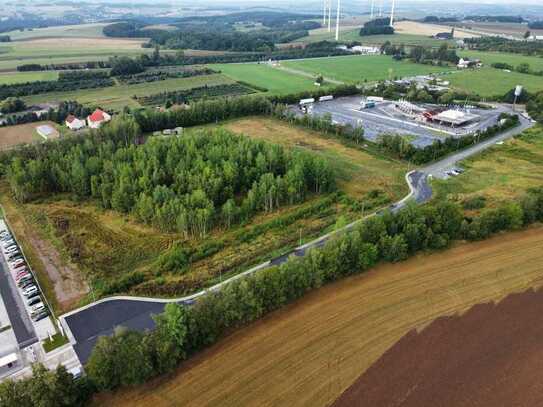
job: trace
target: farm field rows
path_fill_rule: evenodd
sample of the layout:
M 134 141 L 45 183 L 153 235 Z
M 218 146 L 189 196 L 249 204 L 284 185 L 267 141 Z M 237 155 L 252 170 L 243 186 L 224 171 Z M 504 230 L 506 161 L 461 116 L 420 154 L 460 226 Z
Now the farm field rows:
M 69 38 L 73 37 L 80 38 L 104 38 L 104 35 L 102 31 L 104 26 L 109 25 L 106 23 L 96 23 L 92 24 L 71 25 L 42 28 L 38 28 L 30 30 L 5 32 L 5 34 L 11 37 L 12 41 L 25 40 L 29 40 L 39 38 L 49 38 L 53 37 L 58 38 Z
M 389 56 L 384 55 L 370 56 L 356 55 L 354 56 L 347 56 L 320 58 L 281 62 L 282 65 L 288 68 L 292 68 L 314 74 L 321 74 L 327 77 L 348 82 L 363 82 L 364 80 L 373 81 L 402 77 L 450 71 L 453 68 L 447 67 L 439 67 L 417 64 L 405 61 L 395 61 Z
M 284 94 L 300 92 L 315 89 L 314 80 L 298 75 L 276 69 L 271 67 L 266 64 L 248 63 L 243 63 L 239 64 L 218 64 L 210 65 L 210 67 L 219 70 L 225 75 L 237 81 L 243 81 L 255 86 L 268 89 L 268 94 Z
M 462 162 L 461 166 L 467 170 L 465 173 L 447 180 L 434 180 L 432 185 L 436 194 L 436 199 L 447 199 L 461 202 L 480 197 L 484 198 L 488 207 L 493 207 L 520 198 L 526 189 L 543 186 L 543 129 L 540 125 L 526 131 L 519 137 L 508 141 L 501 145 L 497 145 L 483 153 Z
M 47 93 L 29 96 L 22 98 L 29 104 L 41 103 L 49 101 L 76 100 L 83 104 L 99 105 L 104 108 L 122 110 L 124 106 L 135 107 L 139 107 L 138 102 L 131 97 L 135 96 L 144 96 L 162 92 L 187 89 L 208 85 L 210 86 L 233 83 L 235 82 L 221 74 L 212 74 L 186 78 L 180 78 L 130 85 L 118 85 L 110 87 L 95 89 L 90 89 L 66 92 Z
M 58 79 L 58 72 L 52 71 L 43 71 L 39 72 L 26 72 L 10 73 L 0 74 L 0 85 L 7 84 L 12 84 L 28 82 L 39 81 L 47 81 L 54 80 Z
M 317 407 L 329 405 L 388 349 L 409 331 L 422 328 L 438 317 L 463 312 L 475 304 L 500 300 L 509 294 L 541 286 L 543 274 L 540 265 L 543 260 L 543 229 L 538 227 L 525 231 L 500 235 L 486 241 L 459 245 L 447 251 L 428 255 L 420 255 L 403 263 L 382 265 L 366 274 L 355 276 L 313 292 L 297 302 L 235 333 L 180 367 L 177 373 L 151 382 L 138 388 L 124 390 L 112 395 L 103 395 L 95 401 L 94 406 L 150 406 L 157 407 L 175 405 L 193 406 L 286 405 L 296 400 L 298 405 Z
M 502 96 L 517 85 L 522 85 L 530 92 L 534 92 L 543 89 L 543 76 L 530 75 L 514 72 L 508 72 L 488 67 L 484 67 L 477 70 L 472 70 L 456 71 L 450 75 L 443 76 L 443 78 L 449 81 L 453 87 L 469 93 L 474 93 L 483 97 Z

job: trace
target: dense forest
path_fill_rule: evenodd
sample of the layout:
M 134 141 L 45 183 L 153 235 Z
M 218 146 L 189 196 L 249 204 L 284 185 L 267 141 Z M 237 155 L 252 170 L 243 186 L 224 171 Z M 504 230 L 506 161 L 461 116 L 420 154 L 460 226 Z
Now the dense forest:
M 449 48 L 447 44 L 443 43 L 438 49 L 427 47 L 412 47 L 409 53 L 409 57 L 412 61 L 417 63 L 437 65 L 451 63 L 456 65 L 460 59 L 457 54 L 455 48 Z
M 137 146 L 133 143 L 139 135 L 139 129 L 134 119 L 118 116 L 110 124 L 89 137 L 72 139 L 27 148 L 14 157 L 6 172 L 13 194 L 19 201 L 26 202 L 38 196 L 69 192 L 77 199 L 95 199 L 102 207 L 133 214 L 140 222 L 152 225 L 163 231 L 176 232 L 189 236 L 204 237 L 213 226 L 222 225 L 229 227 L 233 223 L 249 219 L 256 213 L 262 211 L 270 212 L 283 205 L 301 202 L 310 194 L 326 193 L 334 189 L 334 176 L 326 161 L 305 153 L 287 151 L 281 147 L 235 135 L 221 129 L 200 134 L 166 138 L 151 138 L 143 145 Z
M 378 35 L 389 34 L 394 34 L 394 28 L 390 26 L 390 18 L 381 18 L 366 22 L 359 32 L 360 36 Z
M 534 29 L 543 29 L 543 20 L 537 20 L 539 21 L 534 21 L 529 23 L 528 26 L 529 28 Z
M 308 30 L 321 27 L 319 23 L 314 21 L 306 21 L 316 16 L 286 13 L 254 12 L 252 13 L 239 13 L 222 16 L 188 17 L 172 25 L 177 29 L 172 31 L 147 29 L 144 22 L 136 21 L 130 21 L 114 23 L 104 27 L 103 31 L 106 36 L 113 37 L 143 37 L 150 38 L 150 46 L 159 45 L 172 49 L 194 49 L 248 52 L 269 51 L 275 49 L 275 43 L 287 43 L 308 35 Z M 240 24 L 246 29 L 238 30 Z

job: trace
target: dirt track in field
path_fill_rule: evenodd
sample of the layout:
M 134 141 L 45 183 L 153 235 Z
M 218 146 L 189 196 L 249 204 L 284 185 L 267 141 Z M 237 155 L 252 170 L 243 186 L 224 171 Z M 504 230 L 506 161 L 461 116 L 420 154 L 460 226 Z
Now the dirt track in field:
M 133 389 L 127 389 L 111 395 L 103 395 L 95 400 L 95 405 L 120 407 L 213 406 L 303 406 L 320 407 L 329 406 L 364 372 L 411 329 L 421 329 L 439 317 L 463 312 L 476 304 L 499 300 L 512 293 L 543 285 L 543 227 L 525 231 L 500 235 L 486 241 L 460 245 L 444 252 L 418 256 L 408 261 L 392 265 L 385 264 L 366 274 L 352 277 L 310 293 L 299 301 L 274 313 L 220 341 L 216 345 L 192 358 L 174 373 Z
M 543 291 L 511 295 L 497 305 L 492 304 L 476 305 L 464 315 L 438 319 L 420 333 L 412 331 L 404 337 L 371 367 L 334 403 L 332 407 L 427 407 L 499 407 L 503 406 L 532 407 L 543 405 L 543 320 L 541 313 L 543 306 Z

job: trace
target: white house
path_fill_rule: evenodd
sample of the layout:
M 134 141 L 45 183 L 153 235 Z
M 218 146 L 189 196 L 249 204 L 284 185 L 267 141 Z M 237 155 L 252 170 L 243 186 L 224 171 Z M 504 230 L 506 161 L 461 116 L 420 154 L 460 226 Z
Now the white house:
M 355 52 L 368 55 L 376 55 L 381 54 L 381 52 L 380 48 L 376 47 L 368 46 L 353 46 L 351 49 L 352 52 Z
M 66 119 L 66 123 L 65 121 L 66 126 L 72 130 L 78 130 L 87 126 L 85 120 L 78 119 L 78 118 L 72 115 L 69 115 Z
M 102 124 L 110 121 L 111 120 L 111 116 L 107 113 L 99 109 L 96 109 L 87 119 L 87 123 L 89 127 L 95 129 L 99 128 Z

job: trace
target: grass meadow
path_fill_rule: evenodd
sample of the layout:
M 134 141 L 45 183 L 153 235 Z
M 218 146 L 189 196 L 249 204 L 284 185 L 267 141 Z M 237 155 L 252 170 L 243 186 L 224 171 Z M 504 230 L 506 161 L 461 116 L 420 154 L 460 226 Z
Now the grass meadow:
M 248 63 L 242 63 L 238 64 L 221 64 L 211 65 L 211 67 L 221 71 L 225 75 L 237 81 L 243 81 L 256 86 L 268 89 L 269 94 L 283 94 L 294 93 L 308 90 L 315 89 L 314 80 L 310 78 L 275 69 L 266 64 Z
M 479 197 L 483 197 L 486 203 L 485 207 L 494 207 L 521 197 L 527 189 L 543 185 L 543 126 L 539 125 L 526 131 L 521 135 L 502 144 L 494 147 L 474 157 L 462 162 L 461 166 L 466 169 L 465 173 L 447 180 L 434 180 L 432 185 L 436 195 L 436 199 L 450 199 L 461 203 Z
M 513 72 L 508 72 L 488 67 L 484 67 L 476 70 L 467 70 L 455 72 L 453 74 L 442 77 L 449 81 L 453 87 L 470 93 L 474 93 L 483 97 L 502 96 L 517 85 L 521 85 L 529 91 L 534 92 L 543 89 L 543 76 L 530 75 Z
M 291 68 L 313 74 L 320 74 L 330 78 L 353 83 L 366 81 L 374 81 L 402 77 L 450 71 L 451 67 L 437 67 L 413 63 L 406 61 L 394 61 L 391 56 L 381 55 L 374 56 L 354 55 L 352 56 L 345 56 L 288 61 L 284 61 L 281 63 L 284 67 Z

